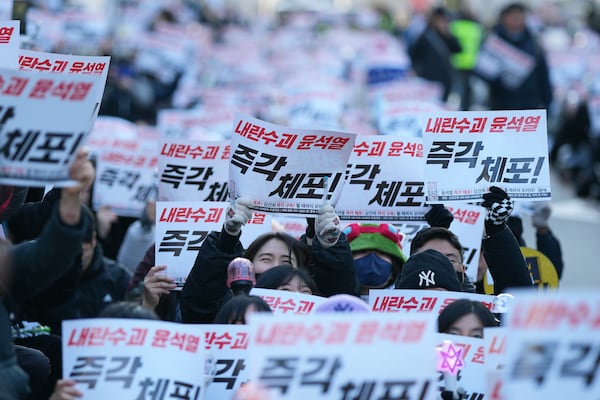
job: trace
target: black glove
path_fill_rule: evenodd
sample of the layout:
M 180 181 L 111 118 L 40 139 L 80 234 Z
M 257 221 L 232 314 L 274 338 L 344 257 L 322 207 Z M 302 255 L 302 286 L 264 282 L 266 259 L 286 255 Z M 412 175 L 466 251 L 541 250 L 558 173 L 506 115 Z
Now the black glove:
M 428 223 L 431 227 L 438 227 L 449 228 L 453 220 L 453 215 L 451 211 L 446 208 L 443 204 L 434 204 L 429 211 L 425 214 L 425 218 Z
M 496 233 L 504 229 L 507 221 L 512 212 L 514 206 L 512 201 L 507 194 L 507 193 L 498 187 L 492 186 L 487 193 L 483 194 L 483 201 L 481 205 L 487 209 L 485 224 L 486 233 L 489 235 Z

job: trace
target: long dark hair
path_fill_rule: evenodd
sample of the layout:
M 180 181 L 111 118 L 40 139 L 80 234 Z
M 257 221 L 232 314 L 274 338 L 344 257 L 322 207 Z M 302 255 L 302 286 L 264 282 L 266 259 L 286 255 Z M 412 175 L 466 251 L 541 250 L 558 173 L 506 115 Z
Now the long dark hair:
M 475 301 L 467 299 L 458 299 L 446 306 L 438 316 L 438 332 L 443 333 L 447 331 L 453 323 L 462 317 L 469 314 L 475 314 L 481 322 L 484 327 L 493 327 L 498 326 L 498 322 L 490 310 L 479 301 Z
M 318 294 L 318 289 L 314 281 L 305 269 L 302 267 L 295 268 L 289 265 L 285 264 L 271 268 L 260 275 L 257 281 L 256 288 L 274 289 L 287 284 L 297 277 L 306 284 L 313 294 Z
M 246 324 L 246 312 L 250 306 L 253 306 L 257 312 L 272 312 L 268 304 L 259 296 L 247 295 L 238 295 L 229 300 L 220 308 L 215 317 L 214 324 L 234 324 L 239 323 Z
M 289 250 L 289 257 L 293 254 L 295 255 L 298 265 L 307 266 L 310 264 L 310 250 L 304 243 L 296 239 L 291 235 L 281 232 L 268 232 L 257 237 L 248 247 L 245 252 L 243 257 L 252 261 L 262 246 L 272 239 L 276 239 L 286 244 L 286 245 Z

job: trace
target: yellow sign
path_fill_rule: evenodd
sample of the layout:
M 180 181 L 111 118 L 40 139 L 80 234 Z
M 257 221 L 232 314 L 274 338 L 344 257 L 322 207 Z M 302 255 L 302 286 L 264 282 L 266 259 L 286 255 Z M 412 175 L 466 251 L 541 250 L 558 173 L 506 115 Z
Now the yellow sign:
M 550 288 L 558 288 L 559 284 L 558 274 L 554 265 L 545 255 L 537 250 L 526 247 L 521 247 L 521 251 L 525 259 L 531 276 L 535 286 L 544 290 Z M 486 294 L 494 294 L 494 289 L 493 284 L 488 283 L 487 274 L 484 277 L 484 290 Z

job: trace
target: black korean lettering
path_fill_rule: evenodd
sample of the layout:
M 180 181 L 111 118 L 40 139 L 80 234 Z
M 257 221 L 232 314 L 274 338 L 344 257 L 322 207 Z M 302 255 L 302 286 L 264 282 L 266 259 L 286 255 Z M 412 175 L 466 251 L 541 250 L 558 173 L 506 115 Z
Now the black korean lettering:
M 169 394 L 169 398 L 185 400 L 198 400 L 202 398 L 200 396 L 202 387 L 200 385 L 196 386 L 192 384 L 180 381 L 173 381 L 173 389 Z
M 160 182 L 169 184 L 173 185 L 174 188 L 178 188 L 183 179 L 185 175 L 188 167 L 184 165 L 168 164 L 164 166 L 165 168 L 160 177 Z
M 476 183 L 483 179 L 489 182 L 498 182 L 502 180 L 507 159 L 506 157 L 496 157 L 495 159 L 491 157 L 487 157 L 480 163 L 483 167 L 481 173 L 476 180 Z
M 340 387 L 342 394 L 342 400 L 370 400 L 375 390 L 376 385 L 376 381 L 366 381 L 359 384 L 350 381 Z
M 130 388 L 136 372 L 142 365 L 141 357 L 117 356 L 112 356 L 109 362 L 110 366 L 116 365 L 116 367 L 111 368 L 107 366 L 105 381 L 123 381 L 123 388 Z M 127 364 L 131 364 L 129 368 Z
M 213 175 L 213 171 L 212 167 L 190 167 L 190 174 L 186 177 L 185 184 L 188 185 L 197 185 L 199 190 L 203 190 L 206 184 L 209 177 Z
M 399 200 L 394 203 L 395 206 L 421 206 L 425 203 L 424 182 L 408 181 L 404 183 L 404 190 L 400 194 L 400 198 L 404 200 L 402 201 Z
M 31 154 L 27 161 L 29 161 L 56 164 L 61 162 L 66 163 L 69 159 L 69 155 L 73 154 L 83 137 L 83 134 L 66 133 L 50 132 L 45 132 L 41 138 L 41 143 L 32 149 L 32 153 L 39 153 L 37 154 Z M 56 158 L 51 158 L 54 152 Z M 69 145 L 68 142 L 73 142 L 73 145 Z
M 534 175 L 531 180 L 531 183 L 535 183 L 543 165 L 543 157 L 538 161 L 534 172 L 532 164 L 536 161 L 535 157 L 523 157 L 519 158 L 515 157 L 508 160 L 508 167 L 506 168 L 505 175 L 502 181 L 506 183 L 528 183 L 530 175 Z
M 324 193 L 325 183 L 325 179 L 330 179 L 331 174 L 319 173 L 312 173 L 307 175 L 301 186 L 295 196 L 295 198 L 322 199 L 326 194 Z M 330 186 L 329 193 L 332 189 Z
M 14 106 L 7 107 L 5 106 L 0 106 L 0 130 L 1 130 L 5 123 L 11 119 L 15 116 L 14 110 Z
M 313 385 L 321 386 L 321 393 L 324 394 L 328 393 L 332 381 L 335 374 L 342 366 L 342 364 L 338 357 L 330 359 L 326 357 L 309 357 L 306 361 L 307 364 L 312 364 L 312 368 L 302 373 L 300 385 L 304 386 Z
M 119 176 L 119 171 L 118 169 L 110 168 L 106 168 L 104 169 L 103 169 L 98 180 L 99 182 L 108 186 L 112 187 L 113 185 L 117 180 L 118 174 Z
M 154 185 L 141 185 L 136 188 L 136 192 L 132 199 L 141 202 L 146 202 L 151 199 L 155 199 L 157 192 L 157 187 Z
M 199 251 L 200 249 L 202 244 L 206 238 L 208 234 L 208 231 L 192 231 L 191 235 L 195 236 L 194 237 L 193 239 L 191 236 L 188 240 L 188 244 L 186 249 L 189 251 Z
M 132 189 L 136 182 L 137 182 L 141 175 L 139 172 L 129 171 L 123 171 L 123 173 L 118 181 L 118 185 L 124 186 L 130 189 Z
M 546 374 L 549 370 L 553 362 L 558 344 L 558 342 L 553 341 L 542 343 L 523 343 L 517 359 L 511 367 L 509 373 L 511 378 L 517 380 L 534 380 L 538 386 L 542 385 L 546 378 Z
M 468 163 L 470 168 L 475 168 L 477 162 L 477 158 L 480 152 L 484 147 L 481 141 L 474 142 L 460 142 L 456 145 L 465 149 L 457 152 L 456 150 L 454 162 L 457 163 Z M 468 156 L 472 149 L 473 151 L 472 156 L 468 158 Z
M 377 192 L 373 198 L 369 200 L 369 205 L 375 203 L 381 206 L 385 207 L 389 207 L 393 205 L 397 197 L 402 185 L 402 181 L 394 181 L 388 182 L 387 180 L 383 180 L 376 185 Z
M 448 168 L 449 162 L 452 157 L 453 151 L 453 147 L 455 143 L 452 141 L 433 141 L 430 151 L 427 155 L 427 159 L 426 164 L 441 164 L 443 169 Z
M 294 175 L 288 173 L 283 176 L 279 177 L 280 183 L 278 187 L 269 194 L 270 197 L 275 194 L 283 198 L 294 198 L 296 193 L 300 187 L 304 179 L 307 174 L 303 173 L 298 174 Z
M 156 399 L 164 399 L 168 389 L 170 380 L 168 379 L 161 379 L 153 380 L 148 377 L 138 383 L 141 389 L 135 400 Z
M 274 357 L 268 357 L 266 363 L 260 373 L 259 378 L 260 382 L 267 387 L 272 388 L 276 388 L 280 390 L 282 394 L 286 394 L 289 389 L 289 386 L 294 376 L 299 361 L 299 357 L 290 357 L 286 358 Z
M 248 147 L 241 144 L 239 144 L 232 155 L 231 164 L 241 169 L 242 174 L 245 174 L 247 170 L 252 164 L 258 152 L 257 150 Z
M 287 158 L 283 156 L 279 157 L 261 152 L 260 157 L 265 160 L 258 161 L 260 160 L 255 161 L 255 165 L 252 171 L 267 175 L 267 181 L 273 181 L 279 171 L 283 166 L 287 165 Z
M 15 161 L 23 161 L 27 155 L 40 134 L 40 131 L 34 131 L 22 132 L 18 129 L 15 130 L 4 135 L 3 135 L 7 140 L 0 146 L 0 154 L 8 160 Z
M 240 372 L 245 369 L 246 365 L 243 359 L 236 360 L 234 359 L 219 359 L 216 363 L 217 370 L 213 379 L 213 383 L 226 383 L 226 389 L 229 390 L 233 389 Z M 223 367 L 219 367 L 220 364 Z
M 101 376 L 103 370 L 106 357 L 102 356 L 78 356 L 72 370 L 69 375 L 69 377 L 78 383 L 86 383 L 90 389 L 95 388 L 99 377 Z
M 571 343 L 569 347 L 569 351 L 573 358 L 564 361 L 561 366 L 560 371 L 561 376 L 568 377 L 583 378 L 586 388 L 593 384 L 600 364 L 600 341 L 594 345 L 594 343 Z
M 228 186 L 226 182 L 221 183 L 219 182 L 213 182 L 209 187 L 210 192 L 202 201 L 225 201 L 228 197 Z
M 186 243 L 187 237 L 189 230 L 167 230 L 161 242 L 160 243 L 158 251 L 161 252 L 173 252 L 175 256 L 179 256 L 182 250 Z
M 383 394 L 378 400 L 392 400 L 417 399 L 425 399 L 424 395 L 425 395 L 427 390 L 428 384 L 426 383 L 419 396 L 411 396 L 411 390 L 418 382 L 414 380 L 396 380 L 394 381 L 384 381 L 383 384 L 385 392 Z
M 359 172 L 351 174 L 348 183 L 349 184 L 363 185 L 363 190 L 369 190 L 371 187 L 375 178 L 381 171 L 380 166 L 375 164 L 376 165 L 364 164 L 358 164 L 353 167 Z

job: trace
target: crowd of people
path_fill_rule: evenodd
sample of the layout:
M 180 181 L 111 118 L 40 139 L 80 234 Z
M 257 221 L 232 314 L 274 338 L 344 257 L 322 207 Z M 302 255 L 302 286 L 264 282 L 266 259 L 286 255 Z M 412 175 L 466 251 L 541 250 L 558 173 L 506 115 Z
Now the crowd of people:
M 534 283 L 521 252 L 523 226 L 507 193 L 493 186 L 479 199 L 486 212 L 480 269 L 474 282 L 466 276 L 462 240 L 449 229 L 454 215 L 441 204 L 431 205 L 426 217 L 429 226 L 415 234 L 409 249 L 401 247 L 402 235 L 392 224 L 371 223 L 344 225 L 331 205 L 324 205 L 299 239 L 282 231 L 257 236 L 245 249 L 240 240 L 245 223 L 252 217 L 252 199 L 241 197 L 231 202 L 222 230 L 208 234 L 182 290 L 177 292 L 174 280 L 163 273 L 167 266 L 154 264 L 155 248 L 153 235 L 154 203 L 150 201 L 140 218 L 121 217 L 108 210 L 90 208 L 90 194 L 94 179 L 94 167 L 83 150 L 69 169 L 78 186 L 51 190 L 42 197 L 37 190 L 3 185 L 0 192 L 0 219 L 3 229 L 0 244 L 0 327 L 3 337 L 0 346 L 0 399 L 70 399 L 82 396 L 72 381 L 62 379 L 61 350 L 61 322 L 65 319 L 128 316 L 186 323 L 244 324 L 250 312 L 271 312 L 269 306 L 260 297 L 233 291 L 228 281 L 227 266 L 239 256 L 252 262 L 256 278 L 255 287 L 331 297 L 343 294 L 365 299 L 371 289 L 431 289 L 482 294 L 486 270 L 493 276 L 495 295 L 516 287 L 532 287 Z M 410 63 L 409 74 L 442 84 L 441 102 L 447 104 L 453 93 L 460 97 L 460 110 L 484 108 L 494 110 L 544 108 L 557 115 L 556 129 L 552 133 L 550 160 L 565 173 L 576 174 L 579 194 L 600 196 L 598 143 L 584 163 L 576 163 L 579 145 L 592 143 L 594 137 L 586 102 L 558 106 L 544 47 L 527 23 L 528 8 L 518 2 L 502 8 L 496 25 L 488 30 L 467 10 L 432 9 L 421 32 L 408 40 L 400 34 L 395 38 L 405 44 Z M 135 52 L 116 52 L 118 46 L 113 43 L 113 58 L 100 114 L 118 116 L 138 123 L 155 124 L 159 110 L 172 107 L 180 100 L 177 89 L 189 83 L 183 70 L 164 80 L 149 71 L 136 71 Z M 528 55 L 532 61 L 525 76 L 516 84 L 478 69 L 477 55 L 489 35 L 494 35 Z M 444 309 L 438 320 L 438 331 L 481 338 L 484 327 L 499 325 L 497 317 L 478 302 L 459 300 Z M 167 7 L 154 14 L 146 30 L 151 30 L 161 23 L 176 24 L 191 19 L 213 30 L 215 45 L 227 41 L 227 26 L 249 24 L 225 12 L 218 17 L 205 10 L 189 6 L 183 17 Z M 560 277 L 564 268 L 560 244 L 548 225 L 549 205 L 535 211 L 533 221 L 539 250 L 551 259 Z M 489 96 L 482 105 L 477 97 L 477 82 L 485 82 Z M 275 107 L 255 111 L 257 116 L 276 117 Z M 219 89 L 218 68 L 204 65 Z M 436 281 L 421 279 L 425 272 L 435 272 Z M 196 100 L 191 99 L 184 106 L 193 107 Z

